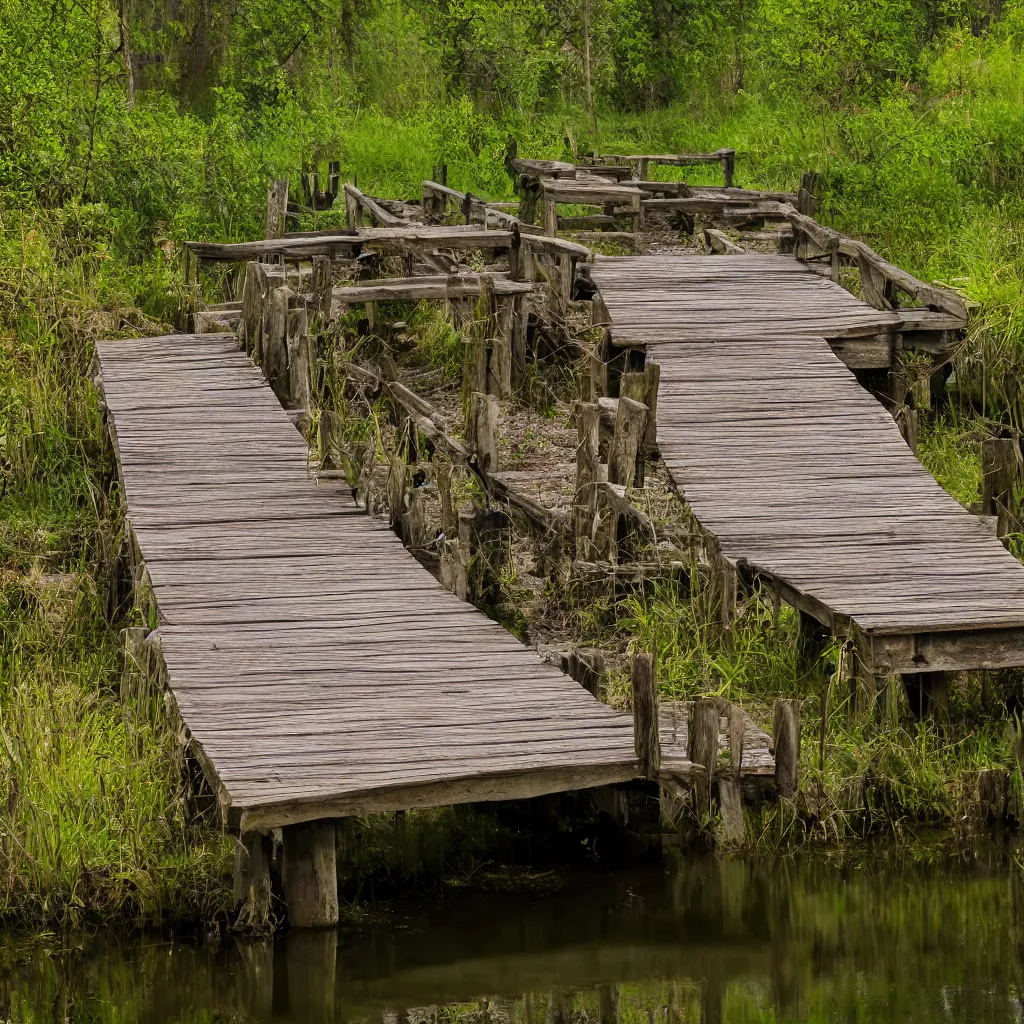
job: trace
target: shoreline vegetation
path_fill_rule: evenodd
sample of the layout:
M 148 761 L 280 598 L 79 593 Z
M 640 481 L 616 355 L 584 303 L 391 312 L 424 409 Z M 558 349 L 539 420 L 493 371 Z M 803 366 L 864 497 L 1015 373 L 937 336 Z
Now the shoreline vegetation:
M 614 152 L 736 150 L 738 184 L 791 190 L 807 170 L 821 174 L 820 220 L 856 236 L 920 277 L 958 288 L 973 304 L 967 342 L 954 361 L 948 409 L 922 417 L 918 454 L 944 487 L 966 506 L 978 497 L 980 438 L 998 429 L 1017 439 L 1024 420 L 1024 245 L 1024 5 L 962 3 L 954 13 L 929 2 L 857 0 L 840 11 L 820 0 L 759 0 L 748 13 L 722 2 L 700 17 L 673 19 L 641 0 L 591 0 L 590 39 L 581 38 L 583 5 L 464 0 L 440 13 L 414 2 L 244 0 L 234 19 L 218 3 L 138 10 L 104 0 L 75 4 L 0 0 L 0 764 L 0 920 L 30 927 L 227 919 L 233 840 L 220 832 L 195 767 L 184 755 L 161 699 L 125 672 L 123 628 L 143 624 L 124 594 L 121 511 L 91 368 L 95 340 L 170 332 L 187 308 L 182 241 L 260 238 L 268 185 L 312 162 L 340 159 L 341 174 L 375 196 L 414 197 L 435 163 L 447 162 L 451 185 L 497 200 L 514 198 L 501 160 L 511 136 L 524 156 L 570 158 L 595 146 Z M 953 679 L 946 724 L 902 716 L 887 726 L 851 721 L 829 676 L 797 671 L 794 617 L 773 618 L 760 598 L 748 603 L 729 652 L 706 638 L 699 601 L 666 589 L 583 614 L 565 599 L 566 621 L 582 640 L 657 648 L 662 691 L 671 696 L 725 695 L 765 723 L 774 696 L 803 696 L 802 802 L 765 808 L 747 825 L 754 857 L 881 836 L 911 847 L 918 830 L 939 827 L 969 838 L 988 830 L 971 812 L 974 774 L 990 767 L 1010 771 L 1012 819 L 1018 822 L 1024 789 L 1018 764 L 1022 678 L 1019 672 L 976 673 Z M 400 836 L 390 819 L 350 822 L 343 839 L 346 899 L 362 907 L 371 887 L 503 875 L 495 850 L 520 865 L 539 855 L 515 845 L 515 828 L 486 814 L 457 809 L 409 815 Z M 459 338 L 430 318 L 410 316 L 409 359 L 428 367 L 457 367 Z M 373 408 L 353 408 L 348 429 L 365 430 Z M 336 224 L 337 212 L 308 218 L 307 228 Z M 608 699 L 622 699 L 627 683 L 611 678 Z M 1010 549 L 1024 551 L 1019 524 Z M 822 728 L 822 697 L 833 696 Z

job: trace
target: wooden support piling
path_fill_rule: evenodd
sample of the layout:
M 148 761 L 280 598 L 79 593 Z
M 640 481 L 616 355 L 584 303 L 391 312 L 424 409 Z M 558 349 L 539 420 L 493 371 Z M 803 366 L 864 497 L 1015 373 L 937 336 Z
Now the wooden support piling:
M 637 462 L 646 428 L 646 423 L 648 411 L 647 406 L 642 403 L 626 397 L 621 397 L 618 402 L 614 431 L 608 457 L 608 482 L 628 487 L 633 486 L 637 475 Z
M 284 284 L 269 292 L 265 305 L 265 313 L 263 322 L 262 349 L 260 356 L 263 373 L 277 397 L 287 399 L 287 341 L 289 308 L 294 292 Z
M 729 757 L 728 767 L 718 774 L 718 798 L 721 823 L 721 838 L 734 845 L 743 841 L 745 829 L 741 777 L 745 724 L 743 712 L 734 705 L 729 704 L 726 711 Z
M 268 194 L 265 227 L 265 239 L 279 239 L 284 236 L 289 190 L 289 179 L 276 179 L 273 184 Z
M 241 316 L 238 331 L 239 347 L 249 355 L 258 357 L 261 347 L 261 332 L 263 316 L 263 307 L 266 276 L 262 266 L 257 261 L 251 261 L 246 264 L 243 285 L 241 303 Z
M 578 437 L 576 482 L 574 500 L 574 535 L 576 539 L 576 557 L 581 558 L 591 558 L 591 544 L 597 502 L 597 483 L 602 475 L 599 454 L 600 430 L 600 406 L 596 403 L 583 403 L 578 407 L 577 420 Z
M 334 927 L 338 922 L 339 912 L 336 864 L 336 829 L 333 821 L 315 821 L 284 827 L 283 832 L 284 849 L 283 884 L 289 924 L 295 928 L 318 927 Z
M 498 470 L 498 427 L 499 409 L 497 399 L 492 395 L 474 392 L 470 394 L 469 413 L 470 424 L 467 435 L 471 442 L 471 450 L 475 455 L 478 468 L 482 473 L 492 473 Z
M 248 832 L 240 836 L 235 845 L 233 888 L 235 905 L 238 910 L 235 925 L 236 930 L 250 932 L 263 932 L 271 928 L 271 842 L 269 837 L 259 832 Z
M 311 340 L 308 331 L 307 310 L 301 307 L 287 311 L 286 349 L 288 369 L 288 400 L 286 404 L 295 409 L 302 409 L 308 411 L 313 407 L 313 379 L 314 361 Z
M 801 729 L 801 701 L 796 699 L 777 698 L 774 704 L 773 721 L 773 740 L 775 763 L 775 780 L 779 796 L 786 799 L 794 799 L 798 791 L 798 776 L 800 753 Z
M 557 203 L 553 200 L 545 198 L 542 203 L 543 209 L 543 232 L 546 236 L 553 237 L 557 235 L 558 218 L 557 215 Z
M 695 777 L 695 811 L 699 814 L 710 814 L 711 789 L 718 757 L 719 716 L 718 703 L 716 698 L 697 698 L 691 705 L 688 725 L 687 750 L 688 759 L 700 770 Z
M 1020 472 L 1020 452 L 1016 439 L 993 437 L 982 441 L 982 514 L 997 516 L 997 534 L 1001 539 L 1009 531 L 1014 513 L 1013 494 Z
M 658 715 L 658 703 L 654 656 L 648 652 L 634 652 L 630 662 L 630 676 L 634 725 L 634 744 L 641 774 L 647 779 L 656 779 L 660 770 L 661 757 Z
M 332 295 L 332 285 L 331 262 L 327 256 L 314 256 L 312 263 L 312 274 L 311 283 L 312 299 L 311 314 L 322 323 L 331 318 Z

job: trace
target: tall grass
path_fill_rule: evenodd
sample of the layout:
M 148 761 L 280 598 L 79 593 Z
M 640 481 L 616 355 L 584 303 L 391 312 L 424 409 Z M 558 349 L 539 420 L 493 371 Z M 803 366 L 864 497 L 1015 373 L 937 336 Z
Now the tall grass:
M 122 686 L 125 666 L 112 576 L 122 528 L 111 460 L 105 446 L 98 396 L 89 379 L 93 340 L 101 335 L 151 332 L 157 326 L 133 306 L 131 293 L 109 269 L 99 241 L 86 247 L 60 224 L 22 217 L 12 219 L 21 243 L 17 263 L 8 247 L 0 311 L 0 452 L 3 456 L 0 501 L 0 917 L 79 923 L 95 912 L 131 920 L 208 915 L 224 903 L 228 842 L 191 802 L 192 780 L 174 727 L 158 696 Z

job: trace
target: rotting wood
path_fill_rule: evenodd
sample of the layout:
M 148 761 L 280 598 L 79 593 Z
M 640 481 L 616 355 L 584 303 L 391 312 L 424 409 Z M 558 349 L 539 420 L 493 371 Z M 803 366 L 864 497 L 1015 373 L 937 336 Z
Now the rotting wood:
M 709 253 L 736 255 L 741 255 L 745 253 L 744 248 L 734 242 L 722 231 L 712 228 L 705 227 L 703 231 L 706 246 Z
M 645 432 L 648 412 L 647 405 L 626 397 L 619 399 L 617 408 L 614 433 L 609 451 L 608 466 L 608 482 L 628 487 L 633 485 L 637 475 L 637 462 Z
M 273 184 L 268 194 L 266 211 L 265 238 L 269 240 L 282 238 L 284 234 L 289 190 L 289 179 L 276 179 Z
M 719 714 L 718 701 L 714 698 L 699 698 L 691 704 L 689 715 L 687 756 L 690 761 L 702 770 L 694 777 L 695 811 L 699 816 L 711 816 L 711 789 L 718 758 Z
M 981 514 L 997 517 L 997 535 L 1001 538 L 1007 534 L 1016 512 L 1013 498 L 1016 484 L 1019 478 L 1021 458 L 1018 442 L 1012 438 L 993 437 L 984 439 L 981 446 L 982 478 L 981 491 Z
M 801 732 L 801 700 L 777 698 L 774 704 L 773 717 L 773 745 L 775 761 L 775 777 L 777 790 L 780 797 L 786 799 L 794 799 L 798 791 L 798 779 Z
M 483 474 L 498 472 L 498 415 L 499 409 L 497 400 L 494 395 L 472 392 L 470 396 L 469 409 L 469 427 L 466 435 L 471 438 L 473 452 L 477 465 Z
M 576 541 L 576 552 L 578 557 L 589 557 L 593 527 L 597 504 L 597 484 L 601 477 L 601 465 L 599 455 L 600 431 L 600 407 L 595 403 L 583 403 L 577 409 L 577 465 L 574 500 L 574 523 L 573 530 Z
M 661 751 L 658 718 L 658 703 L 654 656 L 648 652 L 633 652 L 630 661 L 630 672 L 635 744 L 635 751 L 641 775 L 649 779 L 657 778 L 661 765 Z
M 325 928 L 337 926 L 339 916 L 336 859 L 336 829 L 332 821 L 311 821 L 306 823 L 286 826 L 283 833 L 283 864 L 282 879 L 289 924 L 295 928 Z
M 271 838 L 260 832 L 249 832 L 240 836 L 235 842 L 233 893 L 237 913 L 232 930 L 258 934 L 271 930 L 273 925 L 271 910 Z
M 718 772 L 717 780 L 719 811 L 721 820 L 720 837 L 730 844 L 740 844 L 744 838 L 745 826 L 741 774 L 745 727 L 743 712 L 731 703 L 725 709 L 729 758 L 728 767 Z

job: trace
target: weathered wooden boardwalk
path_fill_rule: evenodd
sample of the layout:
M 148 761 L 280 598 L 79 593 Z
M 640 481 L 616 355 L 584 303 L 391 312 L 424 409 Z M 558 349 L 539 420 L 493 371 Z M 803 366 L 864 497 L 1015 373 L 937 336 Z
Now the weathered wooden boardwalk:
M 309 470 L 307 445 L 233 334 L 206 334 L 99 343 L 100 373 L 129 519 L 160 620 L 149 641 L 158 643 L 169 689 L 227 820 L 243 832 L 329 818 L 463 802 L 516 799 L 631 780 L 639 777 L 631 717 L 603 704 L 482 613 L 447 591 L 417 562 L 383 521 L 374 519 L 353 501 L 348 486 L 316 480 Z M 662 723 L 662 770 L 681 777 L 689 773 L 685 716 L 666 714 Z M 749 722 L 742 763 L 746 774 L 769 775 L 774 771 L 766 736 Z
M 773 580 L 785 599 L 838 634 L 854 631 L 867 669 L 882 675 L 1024 664 L 1024 569 L 984 524 L 946 493 L 911 453 L 889 414 L 859 383 L 825 341 L 900 325 L 900 311 L 878 311 L 784 256 L 668 257 L 598 258 L 591 275 L 610 316 L 614 343 L 643 347 L 661 369 L 657 440 L 668 468 L 702 526 L 717 540 L 724 559 Z
M 201 335 L 102 343 L 98 353 L 131 523 L 162 619 L 157 631 L 174 700 L 209 769 L 225 810 L 247 828 L 444 803 L 524 797 L 633 779 L 637 774 L 631 719 L 601 703 L 480 612 L 451 595 L 405 550 L 395 534 L 356 505 L 347 489 L 310 478 L 306 443 L 232 335 Z

